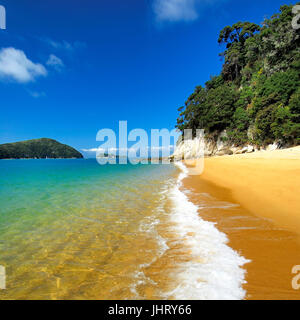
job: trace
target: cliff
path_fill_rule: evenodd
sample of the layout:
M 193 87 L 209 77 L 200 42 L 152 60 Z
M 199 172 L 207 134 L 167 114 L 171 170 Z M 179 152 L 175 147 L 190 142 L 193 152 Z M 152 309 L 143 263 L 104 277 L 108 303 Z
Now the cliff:
M 275 142 L 269 145 L 265 148 L 259 147 L 252 145 L 236 146 L 233 144 L 231 144 L 227 138 L 227 133 L 225 129 L 216 139 L 207 137 L 196 138 L 188 140 L 182 141 L 178 141 L 177 146 L 173 155 L 172 154 L 172 159 L 178 160 L 185 159 L 195 159 L 203 157 L 208 157 L 228 155 L 239 154 L 251 153 L 262 150 L 271 151 L 278 149 L 280 149 L 279 143 Z

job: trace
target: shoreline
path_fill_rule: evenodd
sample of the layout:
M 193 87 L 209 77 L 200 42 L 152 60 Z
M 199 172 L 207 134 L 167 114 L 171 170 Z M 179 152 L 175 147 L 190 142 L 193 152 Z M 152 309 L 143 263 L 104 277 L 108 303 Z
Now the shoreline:
M 173 203 L 174 207 L 172 211 L 170 223 L 174 226 L 173 233 L 175 230 L 176 238 L 176 242 L 181 241 L 186 262 L 177 264 L 180 271 L 175 277 L 179 281 L 178 286 L 172 291 L 176 299 L 191 300 L 238 300 L 242 299 L 246 296 L 246 292 L 243 287 L 245 280 L 245 271 L 243 267 L 249 261 L 228 245 L 228 240 L 224 232 L 222 232 L 212 223 L 198 215 L 199 206 L 191 201 L 186 193 L 183 189 L 183 182 L 188 176 L 188 168 L 180 163 L 176 165 L 181 171 L 177 179 L 176 186 L 171 189 L 169 196 Z
M 201 179 L 211 182 L 222 188 L 229 189 L 235 199 L 248 210 L 264 218 L 270 219 L 279 226 L 295 232 L 300 235 L 300 203 L 298 195 L 300 188 L 300 146 L 292 148 L 272 151 L 262 151 L 249 154 L 205 158 L 204 163 L 204 171 L 201 175 Z M 192 167 L 195 161 L 186 160 L 185 165 Z
M 231 203 L 237 205 L 224 209 L 216 208 L 200 209 L 199 214 L 204 220 L 215 222 L 218 229 L 226 234 L 229 240 L 228 245 L 251 262 L 244 266 L 247 272 L 246 277 L 247 283 L 243 286 L 247 292 L 247 299 L 287 299 L 300 300 L 300 292 L 292 289 L 291 283 L 293 276 L 291 272 L 293 266 L 300 264 L 300 202 L 297 198 L 297 192 L 300 188 L 299 176 L 300 172 L 300 147 L 290 149 L 239 155 L 205 158 L 205 168 L 203 174 L 198 176 L 189 176 L 184 181 L 184 188 L 190 191 L 189 198 L 192 202 L 201 207 L 201 199 L 208 194 L 216 201 Z M 185 161 L 186 167 L 193 167 L 194 161 Z

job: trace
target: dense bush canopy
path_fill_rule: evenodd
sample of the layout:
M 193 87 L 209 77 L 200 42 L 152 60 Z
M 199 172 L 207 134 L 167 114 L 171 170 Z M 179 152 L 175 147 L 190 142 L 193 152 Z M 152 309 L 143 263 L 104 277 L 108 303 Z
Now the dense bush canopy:
M 248 22 L 239 22 L 231 26 L 226 26 L 220 33 L 218 42 L 225 45 L 226 49 L 221 55 L 225 58 L 221 74 L 213 77 L 203 86 L 198 86 L 183 107 L 179 108 L 180 113 L 176 127 L 182 132 L 186 129 L 205 129 L 206 133 L 215 135 L 226 129 L 230 141 L 237 145 L 249 143 L 260 145 L 265 145 L 276 141 L 284 145 L 295 145 L 300 143 L 300 30 L 293 29 L 292 24 L 293 17 L 292 6 L 285 5 L 280 8 L 280 12 L 265 20 L 261 26 Z
M 40 139 L 30 140 L 20 142 L 4 144 L 0 145 L 0 159 L 22 159 L 35 158 L 39 159 L 48 158 L 83 158 L 82 154 L 73 148 L 69 146 L 60 143 L 51 139 L 44 138 Z

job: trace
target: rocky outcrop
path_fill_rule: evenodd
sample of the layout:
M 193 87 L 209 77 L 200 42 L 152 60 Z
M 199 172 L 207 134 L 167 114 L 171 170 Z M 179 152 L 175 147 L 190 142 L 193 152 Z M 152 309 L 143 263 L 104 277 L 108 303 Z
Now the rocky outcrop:
M 228 142 L 229 141 L 225 130 L 217 138 L 217 140 L 205 137 L 197 138 L 192 139 L 183 141 L 179 141 L 172 157 L 171 158 L 175 160 L 188 159 L 194 159 L 204 157 L 220 156 L 229 155 L 251 153 L 262 150 L 270 151 L 275 150 L 280 148 L 279 144 L 275 143 L 270 145 L 266 148 L 259 148 L 255 146 L 251 145 L 240 146 L 236 146 Z

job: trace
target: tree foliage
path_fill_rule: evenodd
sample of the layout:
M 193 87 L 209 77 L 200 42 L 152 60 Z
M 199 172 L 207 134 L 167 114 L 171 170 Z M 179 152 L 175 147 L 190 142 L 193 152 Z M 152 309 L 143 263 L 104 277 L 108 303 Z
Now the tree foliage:
M 210 79 L 204 87 L 198 86 L 180 110 L 180 114 L 176 126 L 179 130 L 204 128 L 207 133 L 219 133 L 226 128 L 230 140 L 236 144 L 244 144 L 254 139 L 257 145 L 264 145 L 278 140 L 283 144 L 299 144 L 300 138 L 300 31 L 292 28 L 292 20 L 294 16 L 292 12 L 292 6 L 285 5 L 280 7 L 280 12 L 265 20 L 261 26 L 250 22 L 239 22 L 231 26 L 226 26 L 220 33 L 218 42 L 226 47 L 225 51 L 220 55 L 224 57 L 224 62 L 221 74 Z
M 35 158 L 39 159 L 50 158 L 83 158 L 82 154 L 73 148 L 69 146 L 60 143 L 51 139 L 44 138 L 40 139 L 36 139 L 13 143 L 4 144 L 0 145 L 0 159 L 22 159 Z

